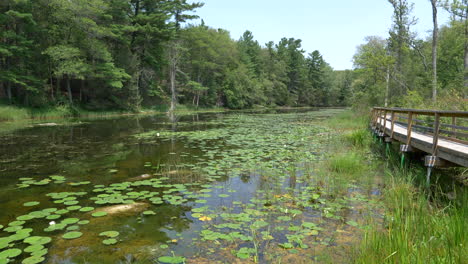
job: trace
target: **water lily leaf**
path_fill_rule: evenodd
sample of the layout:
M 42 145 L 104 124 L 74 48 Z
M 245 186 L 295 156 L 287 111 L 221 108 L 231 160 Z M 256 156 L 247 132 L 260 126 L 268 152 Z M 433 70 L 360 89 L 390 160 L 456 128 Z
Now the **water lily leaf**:
M 55 220 L 61 218 L 59 217 L 63 217 L 61 215 L 53 214 L 54 215 L 50 215 L 45 218 L 48 220 Z
M 31 254 L 32 256 L 41 257 L 47 255 L 48 251 L 47 247 L 46 249 L 45 247 L 44 249 L 32 252 Z
M 64 224 L 68 225 L 70 224 L 74 224 L 80 221 L 80 219 L 76 218 L 69 218 L 62 220 L 61 223 Z
M 29 215 L 21 215 L 23 216 L 19 216 L 15 219 L 22 221 L 27 221 L 33 219 L 34 219 L 34 217 Z
M 104 240 L 103 241 L 102 243 L 106 245 L 113 245 L 117 243 L 118 241 L 116 239 L 112 238 Z
M 7 225 L 10 226 L 21 226 L 26 223 L 24 222 L 26 221 L 22 221 L 18 220 L 16 221 L 11 222 Z
M 283 248 L 288 249 L 294 248 L 294 245 L 290 243 L 286 242 L 288 243 L 283 243 L 278 245 Z
M 76 206 L 71 206 L 67 207 L 67 210 L 72 211 L 78 210 L 83 207 L 79 206 L 80 205 L 74 205 Z
M 0 259 L 3 259 L 14 258 L 20 255 L 23 252 L 19 249 L 13 248 L 12 249 L 8 249 L 1 252 L 0 253 Z
M 105 236 L 109 238 L 114 238 L 118 236 L 119 236 L 120 233 L 116 231 L 104 231 L 106 232 L 102 232 L 98 235 L 101 236 Z
M 49 237 L 35 236 L 33 236 L 25 239 L 24 242 L 25 243 L 33 245 L 40 244 L 42 245 L 50 243 L 53 240 Z
M 31 245 L 25 248 L 24 251 L 25 252 L 31 253 L 37 251 L 39 251 L 45 248 L 44 247 L 42 244 L 33 244 L 35 245 Z
M 96 212 L 91 215 L 94 217 L 102 217 L 107 215 L 109 213 L 102 211 L 100 212 Z
M 77 223 L 77 224 L 81 225 L 85 225 L 90 223 L 90 221 L 88 220 L 82 220 Z
M 46 259 L 42 256 L 32 256 L 27 258 L 22 261 L 22 264 L 37 264 L 42 262 Z
M 23 204 L 23 206 L 30 207 L 35 206 L 40 204 L 40 202 L 34 201 L 30 201 L 32 202 L 27 202 Z
M 355 221 L 349 220 L 351 221 L 347 221 L 346 223 L 351 226 L 356 227 L 359 225 L 356 221 Z
M 159 257 L 158 260 L 159 262 L 173 264 L 183 263 L 185 262 L 185 258 L 180 256 L 162 256 L 164 257 Z
M 81 212 L 89 212 L 95 209 L 93 208 L 95 207 L 82 207 L 82 208 L 78 210 Z
M 69 232 L 64 234 L 62 237 L 62 238 L 67 239 L 75 239 L 81 237 L 83 234 L 82 233 L 77 231 L 72 231 L 74 232 Z

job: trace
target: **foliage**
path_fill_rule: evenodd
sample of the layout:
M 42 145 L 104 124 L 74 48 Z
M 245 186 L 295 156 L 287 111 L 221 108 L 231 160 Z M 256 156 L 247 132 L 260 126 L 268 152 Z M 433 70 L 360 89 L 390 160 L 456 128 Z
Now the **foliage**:
M 213 29 L 202 23 L 198 25 L 186 24 L 197 17 L 193 12 L 204 5 L 197 2 L 189 3 L 185 0 L 138 0 L 134 1 L 122 0 L 105 1 L 101 0 L 59 0 L 21 1 L 7 0 L 0 7 L 1 34 L 0 49 L 0 98 L 5 97 L 11 103 L 24 106 L 45 107 L 68 104 L 88 109 L 122 109 L 138 111 L 143 107 L 168 104 L 172 93 L 176 93 L 176 100 L 183 104 L 205 107 L 251 108 L 255 106 L 296 105 L 322 106 L 347 104 L 343 97 L 349 95 L 335 86 L 333 69 L 324 61 L 319 51 L 314 51 L 306 59 L 300 39 L 284 38 L 277 43 L 270 42 L 263 46 L 256 41 L 252 32 L 247 30 L 236 42 L 225 29 Z M 170 72 L 175 72 L 174 89 L 170 89 Z M 339 100 L 333 99 L 333 90 L 342 92 Z

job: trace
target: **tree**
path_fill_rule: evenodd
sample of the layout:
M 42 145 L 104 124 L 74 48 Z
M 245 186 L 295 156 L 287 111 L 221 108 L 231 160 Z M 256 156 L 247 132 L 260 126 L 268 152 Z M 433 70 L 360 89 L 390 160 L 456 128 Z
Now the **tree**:
M 58 78 L 65 78 L 69 102 L 71 104 L 73 103 L 73 99 L 71 87 L 71 81 L 73 78 L 78 79 L 84 79 L 86 74 L 89 70 L 89 66 L 85 63 L 80 50 L 74 47 L 65 45 L 60 45 L 56 46 L 50 47 L 43 53 L 51 57 L 54 65 L 54 75 Z
M 437 85 L 438 87 L 437 78 L 437 53 L 438 33 L 437 12 L 437 0 L 430 0 L 432 7 L 433 27 L 432 48 L 432 69 L 433 73 L 432 88 L 432 98 L 433 102 L 436 102 L 437 98 Z
M 407 0 L 388 0 L 394 9 L 393 14 L 393 24 L 390 33 L 389 49 L 396 56 L 394 73 L 396 74 L 395 78 L 397 78 L 397 85 L 398 89 L 394 89 L 394 91 L 397 95 L 401 95 L 405 94 L 406 90 L 405 78 L 403 77 L 404 73 L 404 67 L 408 53 L 410 40 L 411 38 L 410 27 L 414 25 L 417 20 L 411 16 L 414 4 L 409 4 Z
M 468 0 L 453 0 L 450 2 L 447 0 L 445 4 L 445 9 L 450 12 L 452 16 L 452 20 L 455 21 L 459 19 L 460 24 L 462 24 L 464 31 L 464 83 L 465 89 L 468 88 Z

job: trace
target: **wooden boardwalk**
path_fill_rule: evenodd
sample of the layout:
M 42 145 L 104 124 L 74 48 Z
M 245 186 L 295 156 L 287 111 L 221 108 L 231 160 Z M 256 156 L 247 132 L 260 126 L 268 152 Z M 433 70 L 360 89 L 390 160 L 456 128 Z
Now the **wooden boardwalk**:
M 386 143 L 397 142 L 401 144 L 400 149 L 401 152 L 422 152 L 426 154 L 425 161 L 425 165 L 430 168 L 434 167 L 459 166 L 468 167 L 468 127 L 464 125 L 468 119 L 468 112 L 458 111 L 438 111 L 409 109 L 387 108 L 373 108 L 371 127 L 378 136 L 385 138 Z

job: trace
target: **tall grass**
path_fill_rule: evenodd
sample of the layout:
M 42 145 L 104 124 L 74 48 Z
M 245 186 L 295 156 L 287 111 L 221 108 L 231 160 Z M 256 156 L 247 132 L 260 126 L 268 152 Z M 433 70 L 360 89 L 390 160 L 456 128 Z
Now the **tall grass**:
M 417 190 L 413 184 L 414 172 L 387 172 L 388 183 L 383 195 L 384 202 L 387 206 L 386 225 L 383 229 L 379 226 L 374 226 L 366 233 L 361 245 L 357 249 L 355 263 L 465 263 L 468 258 L 468 206 L 468 196 L 464 190 L 459 195 L 461 204 L 450 203 L 442 206 L 434 201 L 429 201 L 425 193 Z
M 27 110 L 25 109 L 18 108 L 13 106 L 4 106 L 0 105 L 0 121 L 13 121 L 25 119 L 29 118 L 29 114 Z
M 468 257 L 468 195 L 465 187 L 458 191 L 456 200 L 448 200 L 446 195 L 439 189 L 429 191 L 422 186 L 425 176 L 425 168 L 417 165 L 401 169 L 397 153 L 392 152 L 384 159 L 379 161 L 367 160 L 370 153 L 376 153 L 375 147 L 377 143 L 373 142 L 369 132 L 367 118 L 348 111 L 336 116 L 326 123 L 338 132 L 339 147 L 332 151 L 333 155 L 328 161 L 327 171 L 332 179 L 363 180 L 370 174 L 377 171 L 376 166 L 385 162 L 383 166 L 385 185 L 382 191 L 382 199 L 385 205 L 384 225 L 377 221 L 365 229 L 362 241 L 355 245 L 352 257 L 348 262 L 369 264 L 380 263 L 467 263 Z M 380 147 L 379 152 L 384 152 Z M 449 177 L 454 175 L 443 175 Z

